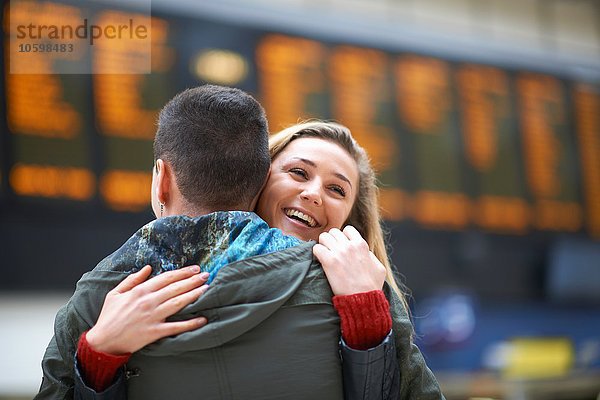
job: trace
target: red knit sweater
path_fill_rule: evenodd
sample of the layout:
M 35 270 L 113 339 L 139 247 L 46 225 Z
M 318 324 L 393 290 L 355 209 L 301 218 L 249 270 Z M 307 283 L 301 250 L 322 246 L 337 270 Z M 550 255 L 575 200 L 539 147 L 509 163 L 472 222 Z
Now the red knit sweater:
M 389 310 L 389 303 L 381 290 L 373 291 L 344 296 L 333 296 L 333 304 L 340 317 L 340 324 L 343 339 L 349 347 L 358 350 L 365 350 L 376 346 L 382 342 L 391 329 L 392 322 Z M 77 357 L 84 382 L 90 387 L 99 392 L 103 391 L 113 383 L 116 373 L 128 360 L 131 354 L 119 355 L 113 355 L 96 351 L 87 343 L 86 332 L 81 337 L 78 344 Z

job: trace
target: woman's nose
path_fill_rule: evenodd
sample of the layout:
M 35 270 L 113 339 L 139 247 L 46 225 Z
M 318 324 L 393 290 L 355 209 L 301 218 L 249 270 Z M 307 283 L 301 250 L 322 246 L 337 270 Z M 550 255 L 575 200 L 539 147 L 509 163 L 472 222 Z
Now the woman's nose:
M 322 206 L 322 200 L 321 195 L 319 190 L 311 186 L 312 187 L 307 187 L 302 191 L 301 196 L 300 194 L 302 200 L 304 200 L 309 201 L 318 206 Z

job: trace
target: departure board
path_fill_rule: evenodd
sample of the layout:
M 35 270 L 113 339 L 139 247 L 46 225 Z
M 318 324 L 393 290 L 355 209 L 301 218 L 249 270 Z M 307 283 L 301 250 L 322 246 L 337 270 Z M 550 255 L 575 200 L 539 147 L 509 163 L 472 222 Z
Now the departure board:
M 134 17 L 152 28 L 152 46 L 148 49 L 132 47 L 132 43 L 120 42 L 119 47 L 108 41 L 99 41 L 92 50 L 93 54 L 87 58 L 80 52 L 65 53 L 57 51 L 28 54 L 28 62 L 33 57 L 40 73 L 32 74 L 10 73 L 5 62 L 6 122 L 10 136 L 11 167 L 7 167 L 10 190 L 18 196 L 69 200 L 83 202 L 99 198 L 107 208 L 118 211 L 138 212 L 147 209 L 151 179 L 152 149 L 157 112 L 178 90 L 170 87 L 174 60 L 174 50 L 168 45 L 169 25 L 164 19 L 140 15 L 135 12 L 100 8 L 93 10 L 94 23 L 100 26 L 120 26 Z M 90 12 L 74 5 L 49 2 L 15 1 L 10 3 L 12 23 L 27 27 L 32 15 L 50 25 L 57 20 L 75 26 Z M 154 55 L 151 74 L 59 74 L 68 63 L 92 62 L 92 70 L 107 71 L 118 70 L 118 66 L 137 63 L 140 57 Z M 11 46 L 5 18 L 5 50 Z M 10 60 L 20 61 L 18 55 L 11 54 Z
M 458 62 L 420 55 L 389 52 L 344 44 L 337 45 L 315 40 L 278 34 L 269 34 L 261 39 L 256 47 L 260 97 L 268 112 L 272 128 L 282 127 L 297 121 L 299 117 L 317 117 L 338 120 L 351 128 L 359 142 L 367 148 L 379 172 L 382 183 L 382 204 L 387 220 L 411 220 L 426 228 L 458 230 L 476 227 L 493 232 L 519 235 L 536 230 L 559 232 L 578 232 L 584 229 L 597 238 L 597 224 L 593 216 L 595 201 L 582 198 L 594 198 L 592 192 L 599 182 L 597 172 L 583 172 L 596 163 L 600 150 L 596 142 L 598 137 L 598 84 L 585 84 L 535 72 L 464 62 Z M 574 110 L 573 95 L 584 110 Z M 590 144 L 582 147 L 582 137 Z
M 10 165 L 2 165 L 11 193 L 18 197 L 33 197 L 84 202 L 96 199 L 111 210 L 129 212 L 147 211 L 153 134 L 158 110 L 173 95 L 185 87 L 208 82 L 222 83 L 232 59 L 216 59 L 215 50 L 238 57 L 243 69 L 232 81 L 224 81 L 254 93 L 266 107 L 272 131 L 307 118 L 326 118 L 344 123 L 367 149 L 381 177 L 382 205 L 387 219 L 397 221 L 411 220 L 425 228 L 459 230 L 475 227 L 498 233 L 522 234 L 535 230 L 559 232 L 584 232 L 599 237 L 598 175 L 599 139 L 598 83 L 574 81 L 541 73 L 360 46 L 209 22 L 202 25 L 190 19 L 156 15 L 146 17 L 152 33 L 152 74 L 112 74 L 64 75 L 53 73 L 57 63 L 82 63 L 81 54 L 44 53 L 35 58 L 47 73 L 33 74 L 5 73 L 6 123 L 10 137 Z M 95 67 L 105 70 L 136 61 L 141 50 L 104 41 L 94 46 L 91 61 Z M 29 12 L 45 13 L 49 22 L 55 14 L 68 15 L 75 24 L 80 12 L 76 5 L 53 2 L 14 1 L 12 15 L 25 21 Z M 100 7 L 93 12 L 96 23 L 117 25 L 128 21 L 136 11 Z M 10 41 L 5 22 L 5 50 Z
M 548 238 L 570 235 L 600 241 L 600 82 L 514 66 L 508 61 L 495 65 L 455 57 L 449 48 L 448 58 L 396 48 L 348 42 L 333 37 L 270 30 L 246 24 L 186 16 L 164 9 L 149 16 L 134 8 L 96 2 L 12 0 L 3 10 L 2 72 L 3 98 L 0 162 L 0 232 L 11 238 L 8 259 L 17 262 L 30 236 L 39 235 L 48 251 L 59 247 L 53 237 L 80 242 L 82 261 L 88 253 L 104 254 L 123 239 L 124 235 L 152 218 L 149 202 L 152 162 L 152 146 L 158 112 L 167 101 L 183 89 L 205 83 L 234 86 L 254 94 L 265 107 L 272 132 L 307 118 L 334 120 L 347 125 L 368 152 L 379 175 L 383 213 L 388 222 L 412 232 L 459 233 L 477 232 L 518 240 L 536 237 L 522 248 L 534 248 Z M 97 26 L 124 26 L 133 21 L 149 28 L 151 47 L 100 40 L 86 48 L 71 52 L 28 53 L 28 60 L 39 73 L 11 73 L 11 65 L 24 61 L 8 49 L 17 44 L 8 24 L 27 27 L 32 14 L 46 23 L 79 24 L 84 17 Z M 151 58 L 151 73 L 106 73 Z M 60 73 L 85 67 L 104 73 Z M 59 234 L 52 230 L 68 219 L 73 222 Z M 68 254 L 59 262 L 77 271 Z M 52 224 L 42 223 L 42 215 L 54 215 Z M 40 279 L 53 280 L 49 272 Z
M 156 120 L 158 112 L 174 93 L 169 87 L 172 77 L 171 71 L 174 63 L 174 49 L 168 45 L 169 25 L 165 20 L 157 18 L 148 21 L 152 28 L 152 46 L 150 50 L 152 57 L 152 74 L 144 75 L 118 74 L 94 74 L 92 78 L 95 122 L 103 143 L 103 161 L 104 169 L 100 174 L 99 189 L 102 198 L 112 209 L 126 211 L 138 211 L 147 207 L 151 183 L 152 143 L 156 129 Z M 94 58 L 94 63 L 110 64 L 132 63 L 137 62 L 130 48 L 110 46 L 105 43 Z M 100 16 L 100 20 L 110 20 L 116 25 L 130 18 L 126 13 L 115 11 L 103 11 Z
M 86 122 L 92 114 L 86 104 L 91 94 L 86 88 L 85 77 L 75 76 L 62 76 L 51 73 L 55 63 L 80 63 L 80 54 L 75 53 L 33 53 L 29 62 L 36 64 L 42 73 L 25 75 L 5 73 L 6 115 L 6 122 L 11 135 L 13 165 L 8 168 L 8 181 L 15 195 L 51 198 L 64 198 L 82 201 L 90 200 L 95 194 L 96 180 L 91 168 L 91 149 L 85 130 Z M 12 19 L 15 24 L 26 24 L 32 12 L 43 19 L 50 19 L 55 15 L 67 15 L 66 20 L 74 23 L 78 15 L 78 8 L 59 4 L 46 4 L 38 9 L 33 2 L 14 3 L 12 10 Z M 5 36 L 5 49 L 9 48 L 9 38 Z M 19 57 L 13 57 L 16 63 L 20 62 Z M 6 19 L 4 25 L 6 31 L 7 23 Z

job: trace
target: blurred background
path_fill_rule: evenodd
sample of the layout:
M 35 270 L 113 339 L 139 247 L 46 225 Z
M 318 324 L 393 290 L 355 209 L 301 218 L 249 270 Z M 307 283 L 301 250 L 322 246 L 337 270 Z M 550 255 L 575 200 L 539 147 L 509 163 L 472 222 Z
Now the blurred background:
M 600 391 L 600 2 L 596 0 L 209 0 L 40 1 L 13 0 L 4 4 L 0 92 L 0 399 L 32 398 L 41 381 L 41 356 L 51 336 L 54 313 L 69 297 L 78 278 L 154 217 L 148 208 L 156 112 L 177 92 L 206 82 L 234 86 L 254 94 L 266 109 L 272 132 L 303 119 L 314 117 L 336 120 L 350 127 L 358 141 L 367 148 L 380 174 L 381 198 L 393 261 L 402 280 L 411 290 L 417 340 L 448 399 L 598 399 Z M 73 24 L 85 17 L 92 23 L 118 23 L 145 18 L 151 27 L 151 46 L 135 47 L 100 42 L 81 51 L 29 54 L 35 74 L 11 74 L 11 45 L 16 46 L 11 24 L 26 24 L 32 20 Z M 106 74 L 107 69 L 144 62 L 151 62 L 151 74 Z

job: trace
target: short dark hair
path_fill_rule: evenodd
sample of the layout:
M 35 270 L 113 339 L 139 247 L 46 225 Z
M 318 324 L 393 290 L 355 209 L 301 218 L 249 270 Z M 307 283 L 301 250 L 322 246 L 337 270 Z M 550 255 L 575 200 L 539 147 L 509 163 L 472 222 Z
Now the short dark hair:
M 264 109 L 253 97 L 239 89 L 210 85 L 204 85 L 183 91 L 170 100 L 161 111 L 158 118 L 158 127 L 154 143 L 154 158 L 168 161 L 174 171 L 176 183 L 184 198 L 193 205 L 212 208 L 216 210 L 226 210 L 239 205 L 249 204 L 261 188 L 266 178 L 270 164 L 268 148 L 268 126 Z

